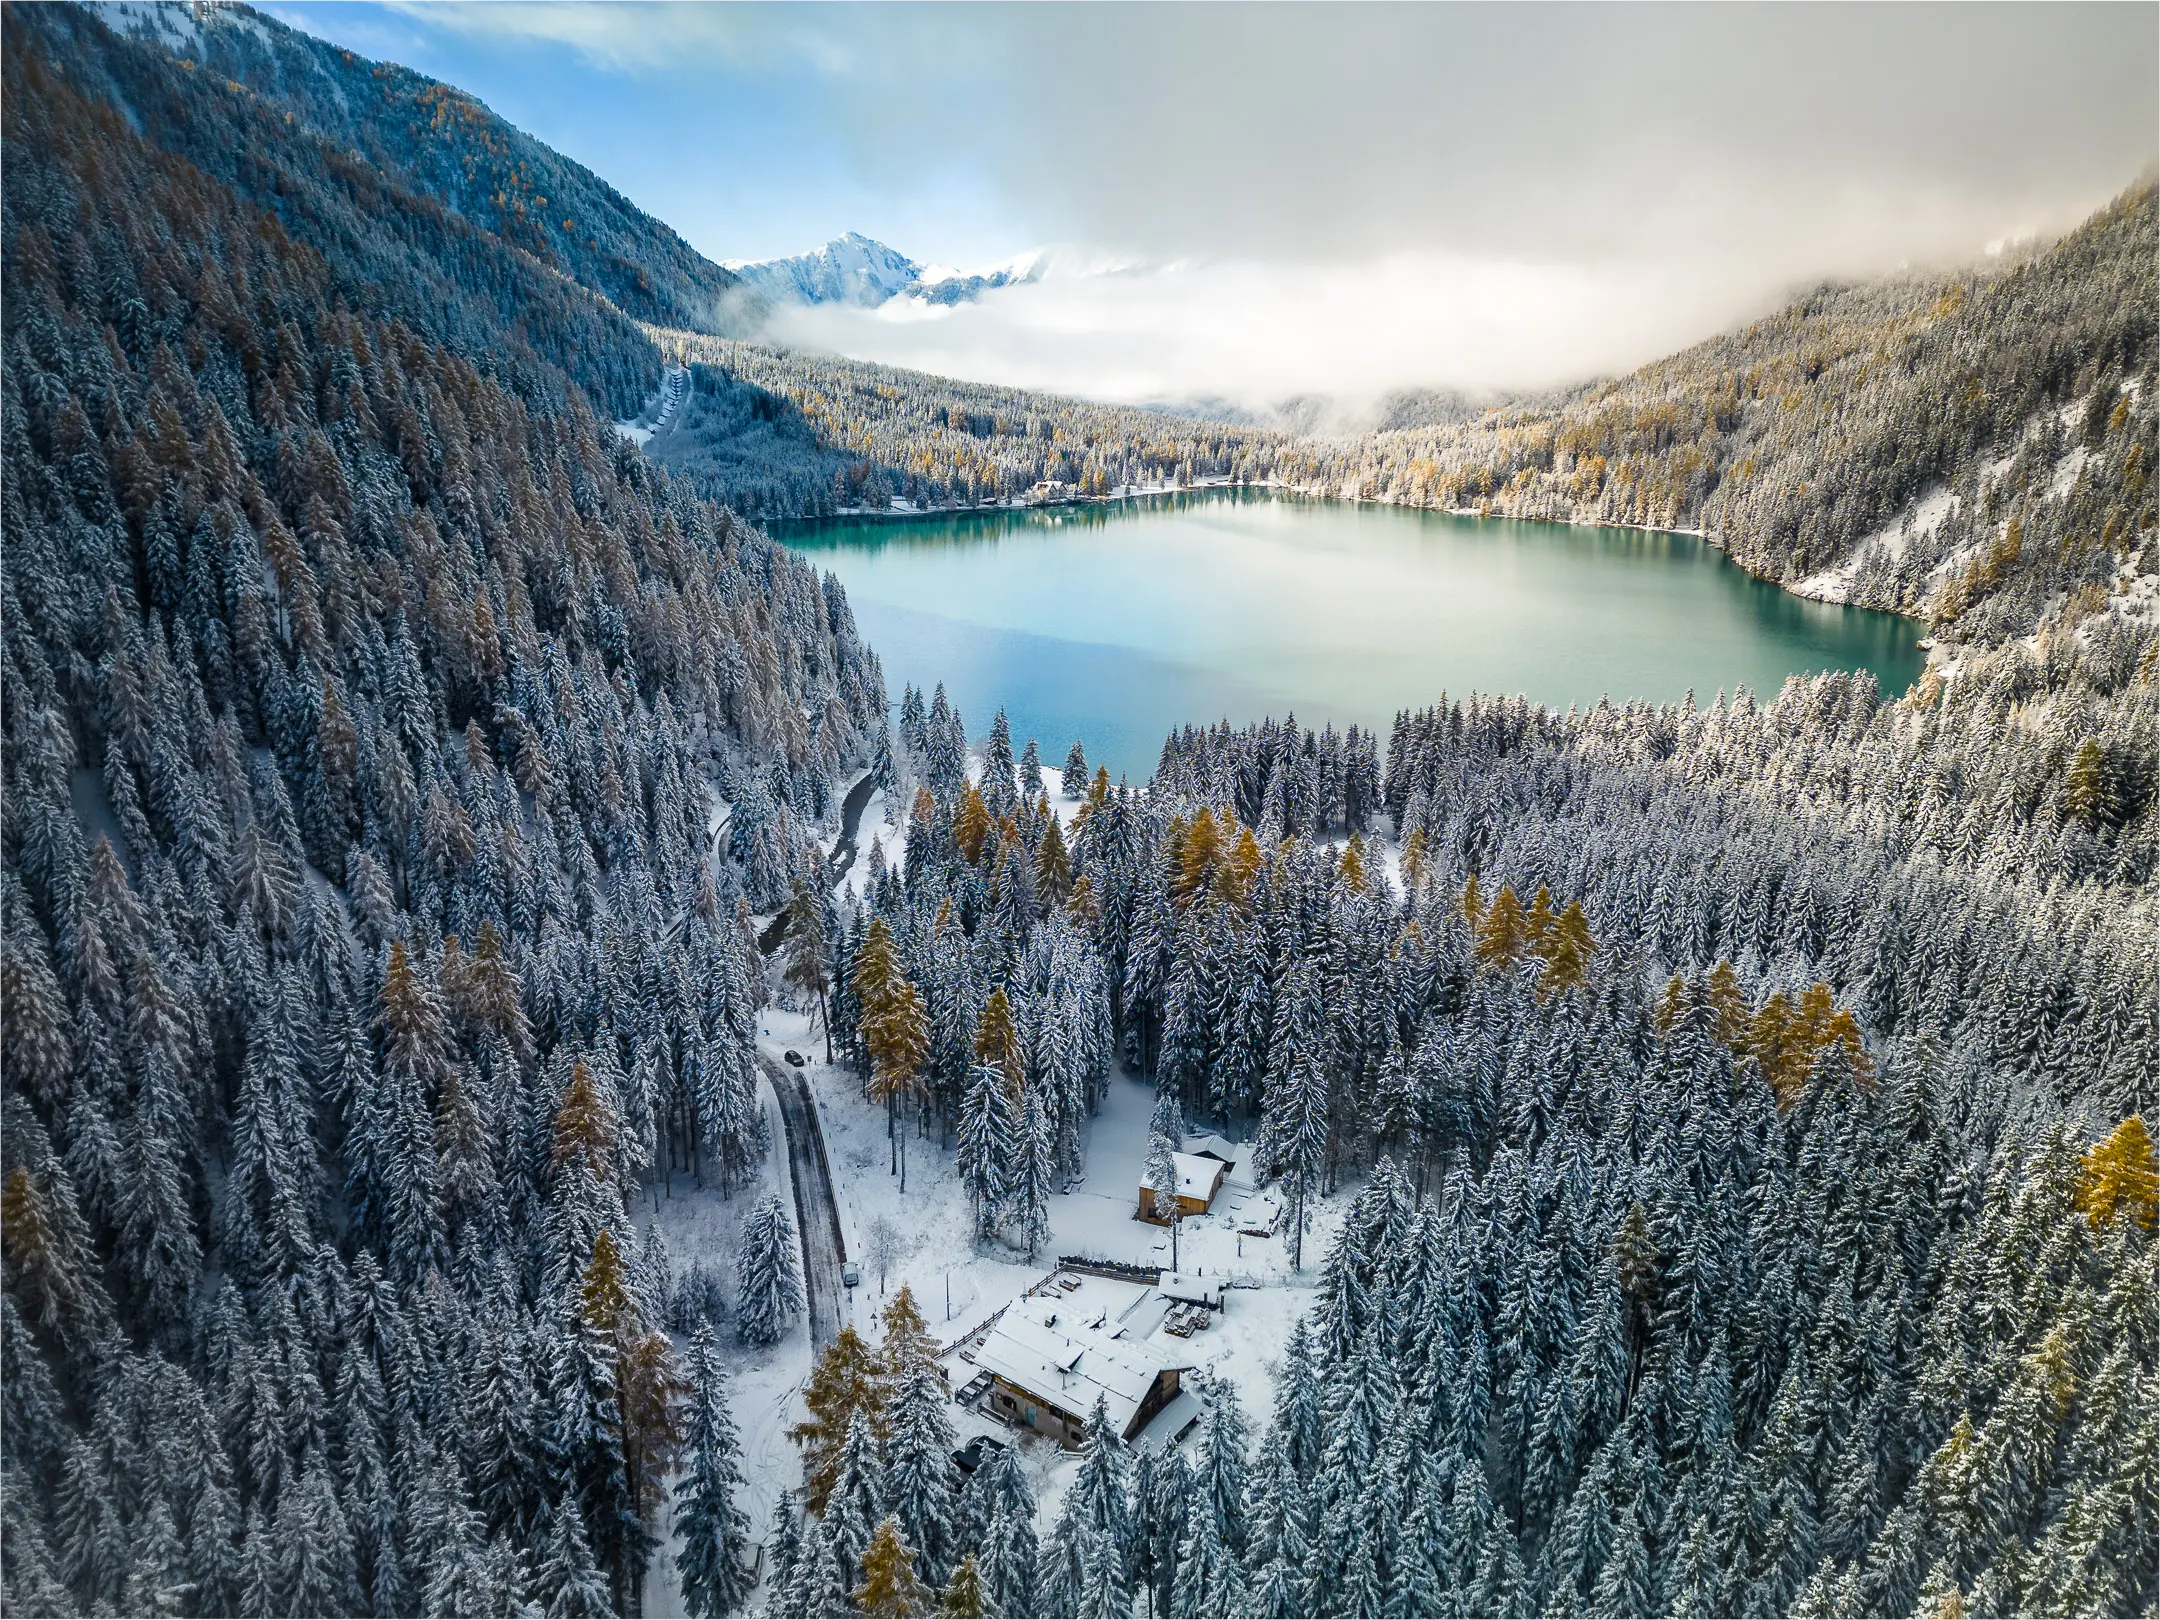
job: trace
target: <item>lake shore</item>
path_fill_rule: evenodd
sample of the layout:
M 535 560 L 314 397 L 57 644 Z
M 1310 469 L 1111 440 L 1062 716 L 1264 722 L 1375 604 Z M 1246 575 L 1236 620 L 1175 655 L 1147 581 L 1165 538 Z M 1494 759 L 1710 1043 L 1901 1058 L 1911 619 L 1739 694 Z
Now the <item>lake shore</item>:
M 1820 575 L 1798 580 L 1784 580 L 1754 569 L 1735 557 L 1715 530 L 1629 522 L 1606 518 L 1567 516 L 1527 517 L 1493 510 L 1489 504 L 1473 507 L 1428 506 L 1383 495 L 1348 494 L 1319 486 L 1295 484 L 1275 479 L 1235 479 L 1227 476 L 1201 479 L 1188 484 L 1122 485 L 1101 496 L 1076 495 L 1034 500 L 1018 497 L 986 502 L 925 506 L 897 502 L 889 507 L 841 507 L 826 515 L 767 519 L 760 526 L 782 543 L 792 529 L 843 520 L 877 523 L 974 514 L 1107 506 L 1131 501 L 1226 490 L 1264 490 L 1306 499 L 1434 513 L 1465 519 L 1549 523 L 1575 528 L 1601 528 L 1683 536 L 1701 541 L 1724 554 L 1748 576 L 1801 599 L 1836 606 L 1857 605 L 1814 584 Z M 1927 622 L 1921 615 L 1896 609 L 1868 608 L 1917 623 Z

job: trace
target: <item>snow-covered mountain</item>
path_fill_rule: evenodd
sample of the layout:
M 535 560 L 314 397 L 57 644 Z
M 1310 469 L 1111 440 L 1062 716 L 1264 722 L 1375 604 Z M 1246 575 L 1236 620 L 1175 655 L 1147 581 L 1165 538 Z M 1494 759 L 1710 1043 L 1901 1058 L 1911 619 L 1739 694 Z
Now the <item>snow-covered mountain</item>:
M 1045 255 L 1035 251 L 973 273 L 920 263 L 884 244 L 852 231 L 814 250 L 789 257 L 755 261 L 726 261 L 724 266 L 771 300 L 805 305 L 838 304 L 873 308 L 895 297 L 916 297 L 932 303 L 951 304 L 972 300 L 988 289 L 1040 279 Z

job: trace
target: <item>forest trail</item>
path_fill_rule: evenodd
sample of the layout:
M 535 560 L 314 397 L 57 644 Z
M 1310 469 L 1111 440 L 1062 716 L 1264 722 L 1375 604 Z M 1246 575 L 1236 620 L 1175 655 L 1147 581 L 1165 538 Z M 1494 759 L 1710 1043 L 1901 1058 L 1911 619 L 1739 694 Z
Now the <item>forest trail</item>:
M 835 1338 L 847 1317 L 842 1274 L 845 1250 L 823 1137 L 810 1088 L 802 1073 L 760 1052 L 760 1060 L 771 1081 L 781 1110 L 796 1204 L 796 1218 L 803 1251 L 805 1290 L 813 1351 L 821 1350 Z

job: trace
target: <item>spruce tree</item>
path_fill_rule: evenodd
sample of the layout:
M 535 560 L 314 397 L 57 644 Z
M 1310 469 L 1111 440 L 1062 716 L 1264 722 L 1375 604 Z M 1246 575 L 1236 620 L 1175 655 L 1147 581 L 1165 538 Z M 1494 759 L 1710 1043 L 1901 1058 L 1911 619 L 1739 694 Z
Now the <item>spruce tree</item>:
M 920 1358 L 898 1369 L 888 1410 L 889 1436 L 886 1445 L 886 1503 L 909 1547 L 914 1550 L 916 1566 L 924 1581 L 941 1586 L 958 1554 L 955 1519 L 954 1432 L 946 1411 L 948 1396 L 931 1362 Z
M 1032 1262 L 1039 1245 L 1050 1233 L 1048 1200 L 1052 1191 L 1056 1160 L 1055 1123 L 1043 1094 L 1044 1088 L 1038 1081 L 1024 1087 L 1016 1161 L 1007 1183 L 1007 1200 L 1011 1220 L 1016 1224 Z
M 832 1547 L 843 1579 L 852 1587 L 862 1578 L 862 1559 L 878 1526 L 888 1517 L 889 1497 L 882 1446 L 865 1410 L 857 1409 L 851 1416 L 836 1461 L 833 1480 L 822 1509 L 822 1533 Z
M 974 1553 L 970 1553 L 961 1560 L 950 1579 L 937 1595 L 937 1613 L 949 1620 L 981 1620 L 991 1612 L 988 1596 Z
M 961 1100 L 955 1166 L 969 1195 L 977 1240 L 994 1238 L 1004 1213 L 1009 1175 L 1013 1173 L 1020 1146 L 1008 1083 L 1002 1070 L 988 1063 L 978 1063 L 969 1067 L 967 1084 Z
M 1182 1219 L 1179 1176 L 1175 1158 L 1184 1136 L 1182 1114 L 1173 1095 L 1167 1092 L 1159 1098 L 1150 1125 L 1145 1169 L 1150 1184 L 1149 1213 L 1156 1222 L 1170 1226 L 1173 1271 L 1178 1270 L 1178 1242 Z
M 683 1600 L 693 1615 L 717 1616 L 735 1613 L 745 1601 L 749 1591 L 738 1549 L 748 1544 L 749 1522 L 735 1500 L 743 1482 L 739 1466 L 739 1438 L 728 1403 L 720 1355 L 709 1328 L 701 1327 L 692 1342 L 689 1372 L 689 1414 L 685 1429 L 683 1470 L 674 1487 L 674 1529 L 680 1543 L 675 1560 Z
M 743 1343 L 753 1346 L 771 1345 L 787 1335 L 804 1307 L 799 1255 L 793 1225 L 778 1195 L 765 1195 L 746 1216 L 737 1253 L 737 1334 Z

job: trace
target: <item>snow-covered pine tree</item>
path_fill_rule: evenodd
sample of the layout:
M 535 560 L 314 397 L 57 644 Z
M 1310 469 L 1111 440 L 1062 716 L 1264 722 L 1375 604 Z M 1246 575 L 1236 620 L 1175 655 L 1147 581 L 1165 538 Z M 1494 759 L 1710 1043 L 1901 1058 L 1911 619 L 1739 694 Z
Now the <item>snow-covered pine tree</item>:
M 983 1581 L 995 1614 L 1023 1615 L 1049 1611 L 1047 1597 L 1039 1610 L 1037 1581 L 1040 1556 L 1035 1527 L 1035 1505 L 1014 1447 L 999 1447 L 975 1477 L 983 1507 L 985 1526 L 978 1555 Z
M 993 1239 L 1005 1212 L 1007 1181 L 1017 1162 L 1020 1140 L 1007 1081 L 1001 1069 L 984 1062 L 969 1066 L 967 1086 L 961 1104 L 955 1165 L 969 1194 L 974 1217 L 974 1232 L 978 1240 Z
M 877 1526 L 886 1519 L 889 1504 L 883 1449 L 866 1411 L 859 1407 L 850 1417 L 847 1432 L 839 1452 L 833 1482 L 823 1506 L 820 1534 L 833 1551 L 843 1581 L 852 1589 L 862 1579 L 861 1561 Z
M 1166 1090 L 1158 1099 L 1150 1124 L 1145 1165 L 1151 1190 L 1149 1212 L 1157 1222 L 1170 1226 L 1172 1247 L 1172 1271 L 1179 1269 L 1178 1248 L 1182 1217 L 1176 1156 L 1184 1137 L 1183 1117 L 1174 1094 Z
M 886 1505 L 914 1553 L 917 1572 L 931 1585 L 942 1585 L 960 1554 L 956 1531 L 956 1477 L 952 1456 L 956 1436 L 946 1410 L 948 1396 L 929 1355 L 898 1356 L 888 1349 L 887 1360 L 893 1382 L 889 1406 L 885 1461 Z
M 693 1615 L 718 1616 L 736 1613 L 749 1593 L 741 1550 L 748 1545 L 749 1523 L 736 1501 L 742 1484 L 739 1437 L 728 1403 L 722 1363 L 710 1330 L 702 1327 L 692 1341 L 688 1372 L 688 1414 L 684 1430 L 684 1465 L 674 1487 L 674 1530 L 679 1543 L 675 1561 L 684 1602 Z
M 787 1335 L 805 1305 L 795 1230 L 779 1196 L 767 1194 L 754 1205 L 745 1220 L 737 1253 L 736 1333 L 746 1345 L 759 1346 L 774 1344 Z
M 1259 1149 L 1260 1158 L 1277 1169 L 1288 1197 L 1293 1266 L 1302 1268 L 1302 1243 L 1310 1218 L 1310 1204 L 1322 1191 L 1328 1148 L 1328 1117 L 1331 1105 L 1329 1067 L 1333 1041 L 1319 974 L 1308 961 L 1292 966 L 1277 1007 L 1268 1092 Z
M 1042 1084 L 1037 1082 L 1024 1087 L 1017 1155 L 1007 1186 L 1006 1195 L 1010 1221 L 1016 1226 L 1031 1261 L 1042 1241 L 1050 1235 L 1049 1198 L 1054 1188 L 1056 1153 L 1055 1123 L 1045 1104 Z

